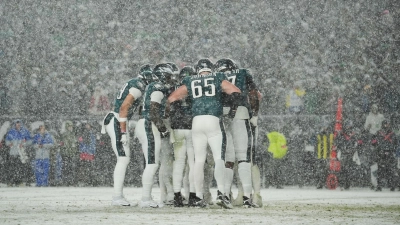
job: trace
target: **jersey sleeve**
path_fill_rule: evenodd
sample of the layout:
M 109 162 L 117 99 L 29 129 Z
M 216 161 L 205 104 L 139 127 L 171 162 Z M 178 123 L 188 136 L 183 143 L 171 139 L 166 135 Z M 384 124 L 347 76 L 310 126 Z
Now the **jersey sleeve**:
M 140 98 L 142 95 L 142 94 L 141 90 L 138 89 L 134 87 L 131 87 L 129 90 L 129 94 L 130 94 L 136 99 Z
M 157 90 L 157 91 L 152 92 L 150 96 L 150 100 L 153 102 L 156 102 L 161 104 L 162 100 L 163 100 L 164 96 L 163 92 Z

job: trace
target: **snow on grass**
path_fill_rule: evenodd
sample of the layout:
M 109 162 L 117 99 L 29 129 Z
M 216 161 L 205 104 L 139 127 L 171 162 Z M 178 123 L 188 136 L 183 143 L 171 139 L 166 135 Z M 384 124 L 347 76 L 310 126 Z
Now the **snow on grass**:
M 400 191 L 392 192 L 386 189 L 381 192 L 375 192 L 365 188 L 355 188 L 348 191 L 332 190 L 317 190 L 313 187 L 305 187 L 301 189 L 294 187 L 285 187 L 285 189 L 262 189 L 264 207 L 257 209 L 244 209 L 236 206 L 233 210 L 221 209 L 214 205 L 204 209 L 192 208 L 176 208 L 168 206 L 156 209 L 142 209 L 138 207 L 119 207 L 111 206 L 111 196 L 113 192 L 112 187 L 50 187 L 46 188 L 28 187 L 2 187 L 0 191 L 0 224 L 97 224 L 215 224 L 361 224 L 399 224 L 400 218 Z M 140 201 L 141 188 L 126 187 L 124 191 L 126 198 L 132 202 Z M 153 194 L 155 200 L 159 200 L 159 189 L 154 187 Z M 216 192 L 213 188 L 212 193 L 215 197 Z

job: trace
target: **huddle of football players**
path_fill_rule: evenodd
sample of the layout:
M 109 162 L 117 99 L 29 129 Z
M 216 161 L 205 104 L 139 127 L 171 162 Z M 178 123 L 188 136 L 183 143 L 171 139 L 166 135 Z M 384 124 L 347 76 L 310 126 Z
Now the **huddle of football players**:
M 104 117 L 102 132 L 109 134 L 117 161 L 114 172 L 114 192 L 111 205 L 122 206 L 132 206 L 137 205 L 127 201 L 123 194 L 123 185 L 127 167 L 130 161 L 129 136 L 128 122 L 135 111 L 140 112 L 134 135 L 140 142 L 146 163 L 142 177 L 142 196 L 138 206 L 145 208 L 157 208 L 165 205 L 197 207 L 206 207 L 211 203 L 230 210 L 234 205 L 249 208 L 263 206 L 260 194 L 260 176 L 258 168 L 254 161 L 254 151 L 260 96 L 249 70 L 241 69 L 232 59 L 220 59 L 214 64 L 208 59 L 200 59 L 194 67 L 186 66 L 180 70 L 174 63 L 161 63 L 153 67 L 149 64 L 141 66 L 138 76 L 123 85 L 115 101 L 115 109 Z M 160 202 L 153 201 L 152 194 L 154 177 L 159 169 Z M 216 197 L 213 202 L 209 190 L 211 180 L 207 175 L 212 171 L 218 188 Z M 237 197 L 234 202 L 231 189 L 233 180 L 235 163 L 239 179 Z M 188 184 L 182 192 L 182 186 L 186 177 Z M 215 166 L 210 171 L 210 165 Z

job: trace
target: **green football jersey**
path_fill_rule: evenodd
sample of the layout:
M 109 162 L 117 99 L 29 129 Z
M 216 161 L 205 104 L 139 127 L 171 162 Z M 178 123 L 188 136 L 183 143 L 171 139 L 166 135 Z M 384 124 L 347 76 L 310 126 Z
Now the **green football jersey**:
M 141 103 L 142 101 L 142 97 L 144 93 L 146 86 L 145 82 L 140 78 L 135 78 L 130 80 L 126 83 L 123 86 L 120 90 L 115 100 L 114 112 L 119 113 L 120 109 L 121 106 L 126 97 L 129 93 L 130 88 L 135 88 L 139 90 L 142 94 L 142 96 L 135 100 L 128 113 L 128 119 L 130 119 L 134 113 Z
M 183 84 L 187 87 L 188 93 L 192 103 L 192 113 L 193 117 L 200 115 L 212 115 L 218 117 L 222 116 L 222 93 L 223 93 L 221 85 L 223 80 L 227 80 L 226 75 L 222 73 L 210 73 L 205 75 L 196 75 L 189 77 L 184 77 Z
M 227 79 L 241 90 L 241 102 L 238 106 L 243 106 L 247 108 L 250 113 L 250 105 L 248 99 L 248 95 L 249 91 L 256 88 L 256 86 L 254 82 L 253 77 L 249 71 L 245 69 L 236 69 L 238 70 L 233 70 L 232 73 L 226 73 Z M 229 106 L 230 103 L 227 101 L 222 101 L 224 102 L 224 106 Z M 224 95 L 224 99 L 228 99 L 226 95 Z
M 148 119 L 150 119 L 150 112 L 151 98 L 151 94 L 157 91 L 158 91 L 162 92 L 164 96 L 161 100 L 161 105 L 159 114 L 161 118 L 164 118 L 166 102 L 168 97 L 170 93 L 170 88 L 167 88 L 163 83 L 159 82 L 153 82 L 148 85 L 145 90 L 142 105 L 143 103 L 142 114 L 143 118 Z

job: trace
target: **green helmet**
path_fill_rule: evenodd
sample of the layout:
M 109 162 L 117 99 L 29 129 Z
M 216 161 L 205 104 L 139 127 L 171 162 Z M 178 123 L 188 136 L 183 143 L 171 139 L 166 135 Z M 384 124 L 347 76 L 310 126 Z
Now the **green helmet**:
M 218 72 L 232 71 L 236 69 L 238 69 L 238 67 L 234 61 L 230 59 L 226 58 L 225 58 L 218 60 L 215 64 L 215 70 Z
M 208 72 L 213 72 L 214 66 L 214 65 L 209 59 L 203 58 L 205 59 L 200 59 L 197 63 L 195 67 L 195 70 L 198 75 L 199 73 L 207 71 Z
M 146 64 L 142 66 L 141 67 L 139 70 L 139 75 L 137 76 L 141 78 L 148 84 L 157 80 L 157 78 L 153 73 L 153 69 L 152 71 L 151 66 L 150 64 Z

